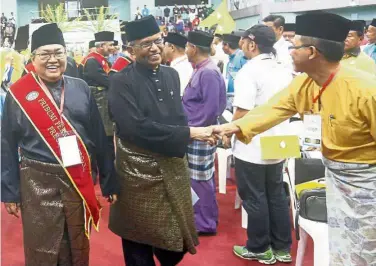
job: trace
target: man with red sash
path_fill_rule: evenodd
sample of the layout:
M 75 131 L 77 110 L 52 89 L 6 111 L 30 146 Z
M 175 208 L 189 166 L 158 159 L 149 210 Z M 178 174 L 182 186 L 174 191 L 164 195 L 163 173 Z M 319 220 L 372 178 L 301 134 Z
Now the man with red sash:
M 95 43 L 96 51 L 89 54 L 86 59 L 83 66 L 83 74 L 82 78 L 86 81 L 89 86 L 96 101 L 105 129 L 106 134 L 108 138 L 108 143 L 111 153 L 111 158 L 114 159 L 113 128 L 113 124 L 109 116 L 108 107 L 108 101 L 107 96 L 109 84 L 109 78 L 110 66 L 106 58 L 112 52 L 114 41 L 114 32 L 103 31 L 101 32 L 95 33 Z
M 101 208 L 96 197 L 92 177 L 92 168 L 98 166 L 102 193 L 112 203 L 116 201 L 118 188 L 113 162 L 110 158 L 104 130 L 94 98 L 88 86 L 84 81 L 64 75 L 67 59 L 63 35 L 56 24 L 46 24 L 32 34 L 32 62 L 36 73 L 29 73 L 12 85 L 6 97 L 2 119 L 1 150 L 1 200 L 9 214 L 18 217 L 21 210 L 24 236 L 25 266 L 58 265 L 89 266 L 89 237 L 92 226 L 98 229 Z M 18 158 L 18 147 L 20 147 L 22 158 L 20 167 Z M 98 165 L 93 165 L 94 160 Z
M 88 58 L 87 56 L 84 56 L 79 65 L 78 66 L 78 71 L 79 75 L 78 77 L 82 79 L 83 79 L 83 67 L 85 64 Z M 93 40 L 89 42 L 89 53 L 87 54 L 93 53 L 91 52 L 95 52 L 96 49 L 95 44 L 95 40 Z
M 129 54 L 127 41 L 126 34 L 122 34 L 121 36 L 123 44 L 122 47 L 123 52 L 118 54 L 120 55 L 119 56 L 115 61 L 111 68 L 111 74 L 114 73 L 121 71 L 123 69 L 133 62 L 134 60 L 133 56 L 130 53 Z

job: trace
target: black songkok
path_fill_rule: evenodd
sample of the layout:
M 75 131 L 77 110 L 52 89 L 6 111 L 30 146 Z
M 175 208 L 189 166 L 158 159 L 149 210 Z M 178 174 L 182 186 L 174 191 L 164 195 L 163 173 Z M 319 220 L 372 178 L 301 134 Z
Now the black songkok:
M 31 46 L 31 50 L 32 52 L 36 50 L 38 48 L 45 45 L 56 44 L 60 44 L 65 47 L 65 43 L 62 31 L 59 29 L 56 23 L 50 23 L 52 24 L 47 24 L 42 26 L 33 32 L 32 37 Z
M 137 20 L 135 20 L 127 23 L 125 27 L 125 31 L 127 35 L 129 41 L 139 40 L 147 37 L 152 36 L 160 32 L 160 29 L 154 17 L 155 16 L 150 15 Z
M 167 42 L 171 44 L 173 44 L 182 48 L 185 48 L 187 41 L 187 37 L 184 36 L 178 33 L 170 33 L 167 35 L 168 36 L 164 38 L 165 42 Z
M 113 42 L 114 40 L 114 33 L 109 31 L 103 31 L 101 32 L 95 33 L 95 42 Z
M 210 48 L 213 41 L 213 36 L 203 31 L 190 31 L 188 34 L 188 42 L 194 45 Z

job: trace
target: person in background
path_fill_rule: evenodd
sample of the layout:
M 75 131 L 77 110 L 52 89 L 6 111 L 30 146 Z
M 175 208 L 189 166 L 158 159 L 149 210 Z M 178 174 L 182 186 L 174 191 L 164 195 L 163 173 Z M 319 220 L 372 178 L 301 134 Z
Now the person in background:
M 228 55 L 229 59 L 228 61 L 226 70 L 224 74 L 225 78 L 227 82 L 227 102 L 226 109 L 232 113 L 232 105 L 234 94 L 234 81 L 237 74 L 240 69 L 246 64 L 247 60 L 244 56 L 243 50 L 239 49 L 239 45 L 240 37 L 230 34 L 223 34 L 223 49 L 224 53 Z
M 123 43 L 122 47 L 122 51 L 114 63 L 111 67 L 111 74 L 118 72 L 125 68 L 133 62 L 135 61 L 135 57 L 134 56 L 133 51 L 129 46 L 129 45 L 126 34 L 121 34 L 122 42 Z
M 138 6 L 136 9 L 135 16 L 135 20 L 141 19 L 142 17 L 141 11 L 140 10 Z
M 5 91 L 7 91 L 10 86 L 12 85 L 11 81 L 12 75 L 14 68 L 14 62 L 13 64 L 14 59 L 11 53 L 10 53 L 5 56 L 5 61 L 4 72 L 1 83 L 1 88 Z
M 178 6 L 177 5 L 176 3 L 173 9 L 174 21 L 175 22 L 176 22 L 178 18 L 179 13 L 180 15 L 180 10 Z
M 322 128 L 320 140 L 322 148 L 322 160 L 326 168 L 326 195 L 329 241 L 329 265 L 351 266 L 356 265 L 376 265 L 376 251 L 373 247 L 376 233 L 375 221 L 376 211 L 375 198 L 376 188 L 376 81 L 373 75 L 340 65 L 344 52 L 344 42 L 349 32 L 351 21 L 335 14 L 321 12 L 296 16 L 296 34 L 291 53 L 296 71 L 304 73 L 294 78 L 290 85 L 272 98 L 267 104 L 256 107 L 239 119 L 231 123 L 214 128 L 214 133 L 229 136 L 235 132 L 240 141 L 248 143 L 256 136 L 298 113 L 305 118 L 308 128 Z
M 289 50 L 290 45 L 291 47 L 291 43 L 287 41 L 283 38 L 283 35 L 285 23 L 285 19 L 283 16 L 277 15 L 269 15 L 263 19 L 264 24 L 272 28 L 275 33 L 277 42 L 275 43 L 274 48 L 276 49 L 277 53 L 277 61 L 281 63 L 282 65 L 293 72 L 293 68 L 292 59 Z
M 193 72 L 192 64 L 188 60 L 187 56 L 185 53 L 185 49 L 187 41 L 186 37 L 180 34 L 176 33 L 170 33 L 165 39 L 164 37 L 165 45 L 163 52 L 164 60 L 166 62 L 170 62 L 170 66 L 178 72 L 180 81 L 180 96 L 182 97 L 184 93 L 185 88 L 186 88 L 191 77 Z
M 351 67 L 367 72 L 373 75 L 376 75 L 376 63 L 366 53 L 362 52 L 360 47 L 364 36 L 364 22 L 355 20 L 351 22 L 350 30 L 345 41 L 345 53 L 341 61 L 342 64 Z
M 150 12 L 148 8 L 147 9 L 147 5 L 144 5 L 144 8 L 142 10 L 142 15 L 143 17 L 148 16 Z
M 238 37 L 239 39 L 238 46 L 240 50 L 242 50 L 243 42 L 244 42 L 243 35 L 245 31 L 246 30 L 240 29 L 238 31 L 234 31 L 230 34 L 232 34 Z
M 111 67 L 118 58 L 119 56 L 120 49 L 118 45 L 118 41 L 114 41 L 114 45 L 112 47 L 114 48 L 111 50 L 111 54 L 108 57 L 108 62 L 110 63 Z
M 25 257 L 25 265 L 35 266 L 46 265 L 89 265 L 89 239 L 91 225 L 97 230 L 100 216 L 100 208 L 92 179 L 92 169 L 99 167 L 101 193 L 112 203 L 116 202 L 118 191 L 118 185 L 113 162 L 108 155 L 105 133 L 94 98 L 86 83 L 82 80 L 63 75 L 66 67 L 66 53 L 65 42 L 61 31 L 55 23 L 42 26 L 33 32 L 31 40 L 32 62 L 36 71 L 33 76 L 30 72 L 11 86 L 7 94 L 1 122 L 1 199 L 8 213 L 18 218 L 21 211 Z M 22 160 L 19 164 L 18 149 L 21 149 Z M 67 138 L 71 139 L 70 143 L 64 142 Z M 96 165 L 91 159 L 96 157 Z M 66 155 L 72 160 L 67 162 Z
M 166 25 L 163 29 L 162 33 L 162 37 L 165 38 L 167 37 L 169 33 L 168 30 L 167 26 Z
M 167 25 L 167 23 L 169 23 L 170 16 L 170 12 L 171 12 L 170 8 L 166 5 L 165 9 L 163 10 L 164 14 L 165 21 L 165 25 Z
M 185 90 L 182 100 L 184 109 L 188 119 L 188 125 L 194 127 L 207 127 L 218 123 L 218 117 L 221 116 L 226 106 L 226 91 L 224 79 L 215 63 L 209 57 L 213 37 L 202 31 L 192 31 L 188 33 L 188 41 L 186 47 L 186 53 L 189 61 L 195 66 L 195 70 L 188 85 Z M 187 160 L 189 164 L 192 188 L 198 196 L 199 200 L 194 206 L 194 210 L 196 226 L 197 231 L 201 234 L 216 234 L 218 221 L 218 207 L 216 199 L 216 189 L 214 177 L 215 168 L 214 163 L 216 148 L 204 141 L 196 140 L 188 144 Z
M 287 41 L 291 43 L 295 36 L 296 23 L 285 23 L 284 29 L 283 36 L 285 39 Z
M 284 125 L 279 125 L 254 138 L 249 144 L 245 144 L 235 138 L 233 149 L 233 154 L 235 158 L 235 170 L 239 195 L 243 201 L 243 206 L 248 214 L 247 241 L 245 246 L 234 246 L 233 251 L 236 256 L 249 260 L 255 260 L 265 264 L 274 264 L 276 260 L 287 263 L 292 261 L 290 250 L 292 239 L 288 204 L 283 185 L 283 160 L 262 160 L 260 144 L 260 136 L 270 136 L 283 135 Z M 235 95 L 233 104 L 236 110 L 233 117 L 234 121 L 243 117 L 250 110 L 266 103 L 276 94 L 289 85 L 292 80 L 292 75 L 289 70 L 280 65 L 272 54 L 276 53 L 274 46 L 276 38 L 272 29 L 264 25 L 255 25 L 243 33 L 243 44 L 242 48 L 245 56 L 249 59 L 244 67 L 239 70 L 235 82 Z M 224 138 L 225 147 L 230 147 L 230 138 Z
M 374 60 L 376 64 L 376 18 L 374 19 L 373 19 L 371 23 L 368 27 L 366 35 L 367 35 L 368 41 L 369 43 L 364 47 L 363 52 L 364 52 Z
M 109 78 L 110 66 L 105 58 L 110 55 L 110 50 L 112 49 L 114 40 L 114 33 L 109 31 L 103 31 L 101 32 L 95 33 L 95 40 L 96 52 L 91 53 L 88 55 L 83 67 L 83 78 L 88 84 L 97 103 L 100 113 L 102 121 L 103 122 L 108 140 L 108 146 L 111 153 L 111 158 L 114 159 L 113 126 L 113 124 L 109 116 L 108 109 L 108 99 L 107 97 L 109 85 Z
M 208 8 L 207 15 L 208 17 L 210 15 L 215 11 L 214 4 L 210 4 L 212 5 Z
M 149 16 L 137 21 L 128 22 L 125 30 L 130 46 L 134 51 L 136 62 L 111 76 L 109 95 L 109 104 L 116 126 L 116 137 L 117 141 L 116 164 L 120 185 L 119 204 L 115 204 L 110 208 L 109 229 L 122 238 L 122 245 L 126 266 L 144 266 L 155 265 L 153 254 L 158 259 L 161 265 L 175 266 L 182 260 L 186 252 L 195 254 L 198 243 L 198 239 L 194 223 L 190 184 L 188 175 L 187 162 L 184 157 L 189 143 L 191 139 L 206 140 L 212 133 L 211 129 L 193 128 L 189 127 L 183 110 L 180 96 L 180 86 L 178 73 L 172 68 L 161 65 L 163 45 L 160 30 L 153 16 Z
M 158 6 L 155 10 L 155 17 L 163 18 L 162 17 L 164 16 L 163 11 L 161 8 L 161 6 Z
M 184 22 L 181 15 L 178 15 L 177 18 L 176 22 L 175 27 L 177 33 L 184 34 Z
M 193 29 L 196 30 L 198 27 L 200 23 L 200 19 L 198 15 L 195 15 L 195 17 L 192 22 Z
M 223 48 L 223 38 L 222 34 L 215 33 L 212 45 L 212 48 L 213 50 L 211 54 L 211 58 L 220 69 L 220 72 L 223 73 L 223 70 L 227 68 L 228 58 L 228 56 L 224 53 Z

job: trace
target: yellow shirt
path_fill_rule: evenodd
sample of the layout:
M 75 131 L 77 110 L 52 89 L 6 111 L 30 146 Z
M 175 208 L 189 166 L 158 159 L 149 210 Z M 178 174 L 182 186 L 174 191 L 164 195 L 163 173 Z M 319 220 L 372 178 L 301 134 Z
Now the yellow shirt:
M 341 64 L 345 66 L 353 67 L 371 74 L 376 75 L 376 64 L 373 59 L 363 52 L 360 52 L 358 56 L 346 55 L 345 55 L 341 61 Z
M 321 97 L 322 137 L 323 141 L 322 152 L 325 157 L 334 161 L 376 164 L 376 78 L 370 74 L 348 67 L 342 66 L 333 80 L 323 93 Z M 253 137 L 276 125 L 297 113 L 303 117 L 305 112 L 312 110 L 319 113 L 318 103 L 313 104 L 313 99 L 319 92 L 320 88 L 306 73 L 296 77 L 288 87 L 276 95 L 266 104 L 253 109 L 242 118 L 233 122 L 241 129 L 241 133 L 237 134 L 238 139 L 246 143 L 250 142 Z

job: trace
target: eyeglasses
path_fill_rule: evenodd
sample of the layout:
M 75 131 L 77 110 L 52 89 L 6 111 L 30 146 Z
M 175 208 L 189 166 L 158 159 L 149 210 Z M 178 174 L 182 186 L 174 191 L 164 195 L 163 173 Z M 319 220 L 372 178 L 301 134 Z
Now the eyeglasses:
M 303 48 L 308 48 L 313 46 L 314 45 L 310 45 L 306 44 L 307 45 L 293 46 L 288 47 L 289 50 L 294 50 L 292 49 L 297 50 Z
M 159 38 L 155 40 L 150 42 L 146 42 L 141 44 L 136 44 L 132 46 L 143 48 L 141 49 L 150 49 L 153 45 L 154 44 L 158 45 L 162 45 L 164 41 L 164 39 L 163 38 Z
M 57 52 L 49 53 L 44 53 L 46 52 L 35 54 L 35 55 L 39 56 L 40 59 L 44 61 L 46 61 L 50 60 L 52 55 L 56 58 L 54 59 L 62 59 L 64 58 L 66 54 L 65 51 L 55 51 Z

